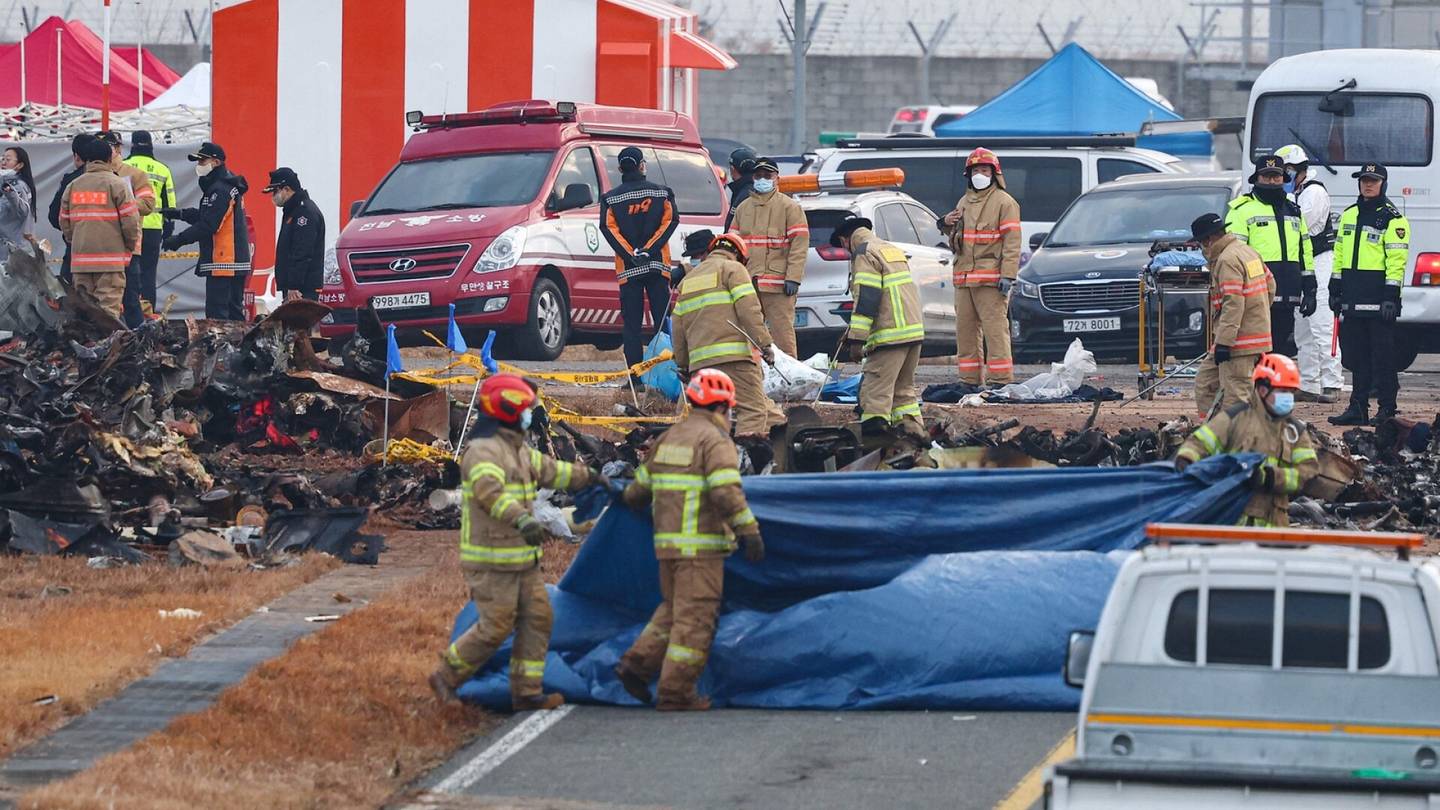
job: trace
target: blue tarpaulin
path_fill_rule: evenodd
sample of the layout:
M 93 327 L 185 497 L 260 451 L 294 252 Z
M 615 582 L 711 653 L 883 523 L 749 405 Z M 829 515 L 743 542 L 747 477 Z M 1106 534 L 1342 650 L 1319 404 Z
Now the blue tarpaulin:
M 1111 552 L 1138 547 L 1148 522 L 1234 523 L 1250 494 L 1246 479 L 1257 456 L 1203 459 L 1178 475 L 1167 463 L 1125 468 L 921 471 L 747 477 L 743 486 L 764 534 L 768 556 L 756 565 L 734 555 L 727 561 L 724 604 L 701 690 L 722 706 L 834 709 L 889 708 L 1061 709 L 1075 706 L 1079 695 L 1059 678 L 1069 631 L 1094 627 L 1119 562 Z M 660 598 L 649 516 L 613 505 L 602 517 L 559 586 L 551 589 L 555 621 L 544 686 L 575 702 L 635 705 L 611 673 L 620 656 L 638 635 Z M 508 643 L 459 693 L 468 700 L 499 707 L 508 706 Z M 472 604 L 456 618 L 455 636 L 476 620 Z
M 1071 43 L 1015 85 L 961 118 L 934 128 L 938 137 L 978 135 L 995 136 L 1074 136 L 1137 132 L 1145 122 L 1180 120 L 1180 116 L 1134 87 L 1077 44 Z M 1213 141 L 1209 132 L 1141 136 L 1136 145 L 1178 155 L 1212 155 Z

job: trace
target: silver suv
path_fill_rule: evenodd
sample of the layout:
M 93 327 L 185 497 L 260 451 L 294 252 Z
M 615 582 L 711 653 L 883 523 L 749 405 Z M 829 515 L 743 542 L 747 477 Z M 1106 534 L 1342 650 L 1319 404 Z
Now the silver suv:
M 847 326 L 852 303 L 848 287 L 850 264 L 848 250 L 832 247 L 828 241 L 836 225 L 852 213 L 872 220 L 877 235 L 904 250 L 921 295 L 927 353 L 949 354 L 954 352 L 955 321 L 950 249 L 936 225 L 937 216 L 930 209 L 902 191 L 886 190 L 861 192 L 834 192 L 796 197 L 806 214 L 810 231 L 810 245 L 805 274 L 796 305 L 796 334 L 802 358 L 817 352 L 833 353 Z

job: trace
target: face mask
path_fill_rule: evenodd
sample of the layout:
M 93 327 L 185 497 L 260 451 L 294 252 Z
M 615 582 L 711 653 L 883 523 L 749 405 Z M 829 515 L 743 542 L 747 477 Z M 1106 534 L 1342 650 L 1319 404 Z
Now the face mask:
M 200 177 L 206 177 L 214 168 L 211 164 L 199 163 L 197 162 L 195 168 L 196 175 Z
M 5 168 L 0 168 L 0 180 L 7 180 L 15 178 L 17 174 L 16 170 Z
M 694 268 L 699 266 L 702 262 L 702 258 L 697 256 L 698 257 L 689 257 L 688 261 L 690 267 Z
M 1257 184 L 1253 189 L 1257 198 L 1264 202 L 1272 204 L 1280 202 L 1284 200 L 1285 190 L 1283 186 L 1269 186 Z
M 776 186 L 776 180 L 772 178 L 756 178 L 754 181 L 754 191 L 760 194 L 767 194 L 775 190 Z
M 1274 415 L 1281 417 L 1288 416 L 1293 410 L 1295 402 L 1295 396 L 1293 392 L 1275 392 L 1273 399 L 1273 404 L 1270 409 Z
M 282 192 L 277 191 L 270 195 L 275 206 L 279 207 L 283 207 L 286 201 Z
M 527 431 L 531 426 L 533 419 L 533 409 L 528 409 L 522 412 L 520 420 L 520 427 L 522 431 Z
M 1284 183 L 1283 188 L 1287 194 L 1292 194 L 1295 190 L 1295 184 L 1293 176 Z
M 993 180 L 990 176 L 978 173 L 970 175 L 970 184 L 977 190 L 984 190 L 991 186 Z

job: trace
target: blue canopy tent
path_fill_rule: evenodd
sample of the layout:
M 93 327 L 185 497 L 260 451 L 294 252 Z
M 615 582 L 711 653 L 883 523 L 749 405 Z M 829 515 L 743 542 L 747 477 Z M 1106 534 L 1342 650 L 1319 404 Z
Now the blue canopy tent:
M 1147 96 L 1104 65 L 1078 44 L 1071 43 L 1019 82 L 960 119 L 935 127 L 937 137 L 981 135 L 994 136 L 1073 136 L 1138 132 L 1142 124 L 1151 121 L 1176 121 L 1182 117 Z M 1213 138 L 1208 132 L 1140 136 L 1136 145 L 1176 155 L 1213 155 Z

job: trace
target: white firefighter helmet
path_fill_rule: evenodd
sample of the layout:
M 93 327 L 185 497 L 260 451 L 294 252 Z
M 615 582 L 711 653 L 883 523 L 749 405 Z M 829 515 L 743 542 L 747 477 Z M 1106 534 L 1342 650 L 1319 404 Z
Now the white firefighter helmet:
M 1296 166 L 1309 163 L 1309 159 L 1303 148 L 1297 144 L 1289 144 L 1277 150 L 1274 154 L 1282 160 L 1285 165 L 1292 166 Z

